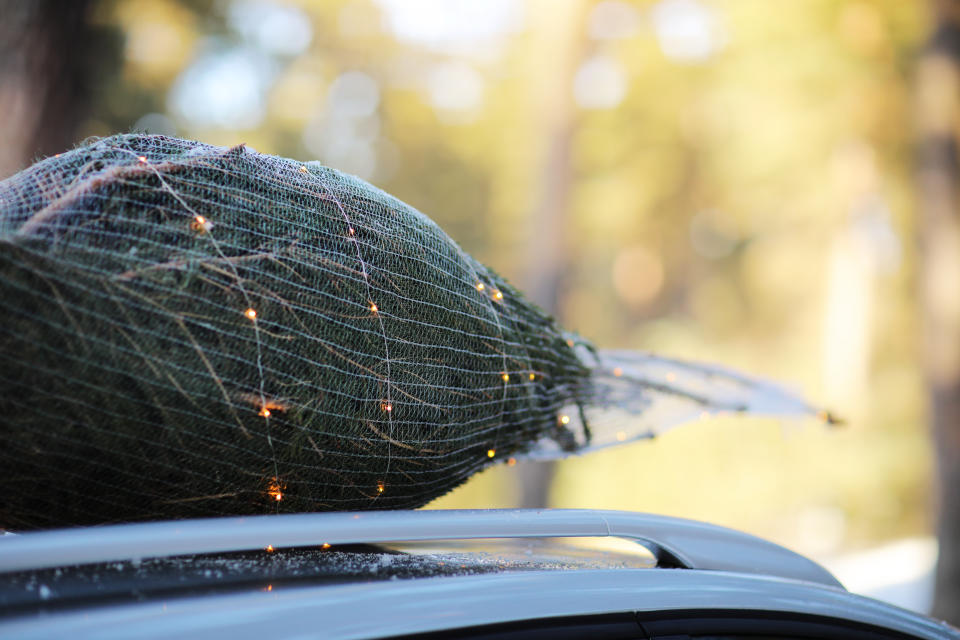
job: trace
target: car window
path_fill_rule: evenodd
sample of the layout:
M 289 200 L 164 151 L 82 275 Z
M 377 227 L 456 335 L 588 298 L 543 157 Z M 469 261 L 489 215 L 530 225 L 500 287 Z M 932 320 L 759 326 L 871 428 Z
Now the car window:
M 894 631 L 845 619 L 791 613 L 738 611 L 732 612 L 677 611 L 659 614 L 638 614 L 638 622 L 651 640 L 908 640 L 915 637 Z

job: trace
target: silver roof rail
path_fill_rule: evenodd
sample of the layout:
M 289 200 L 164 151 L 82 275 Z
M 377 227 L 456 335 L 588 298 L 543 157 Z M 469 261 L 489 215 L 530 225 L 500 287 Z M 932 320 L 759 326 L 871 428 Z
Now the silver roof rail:
M 719 526 L 677 518 L 631 512 L 557 509 L 535 510 L 435 510 L 308 513 L 154 522 L 29 532 L 0 539 L 0 572 L 6 572 L 135 559 L 261 549 L 270 544 L 275 548 L 345 544 L 491 538 L 568 537 L 616 537 L 635 541 L 651 551 L 661 567 L 752 573 L 801 580 L 842 588 L 838 580 L 820 565 L 792 551 L 756 537 Z

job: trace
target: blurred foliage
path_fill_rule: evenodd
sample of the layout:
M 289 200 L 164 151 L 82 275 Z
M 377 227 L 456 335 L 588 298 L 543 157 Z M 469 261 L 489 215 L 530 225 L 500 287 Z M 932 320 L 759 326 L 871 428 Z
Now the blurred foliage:
M 126 42 L 122 77 L 96 104 L 85 133 L 99 135 L 138 128 L 223 144 L 248 143 L 259 151 L 320 161 L 364 177 L 428 214 L 475 256 L 521 285 L 537 255 L 539 233 L 530 218 L 550 186 L 544 175 L 557 130 L 569 134 L 570 180 L 559 318 L 601 346 L 645 349 L 724 364 L 786 381 L 849 419 L 846 428 L 828 431 L 810 425 L 782 430 L 766 421 L 713 421 L 685 427 L 657 440 L 561 463 L 551 500 L 557 506 L 628 508 L 700 518 L 747 529 L 812 553 L 930 529 L 930 477 L 913 289 L 915 212 L 911 187 L 910 67 L 929 27 L 924 3 L 895 0 L 702 0 L 616 1 L 563 0 L 563 12 L 547 0 L 470 3 L 460 0 L 192 1 L 182 0 L 99 0 L 95 20 L 122 29 Z M 513 505 L 515 468 L 502 467 L 484 474 L 435 505 L 439 507 Z M 573 35 L 556 25 L 565 12 L 577 17 Z M 562 59 L 574 60 L 569 78 L 554 67 Z

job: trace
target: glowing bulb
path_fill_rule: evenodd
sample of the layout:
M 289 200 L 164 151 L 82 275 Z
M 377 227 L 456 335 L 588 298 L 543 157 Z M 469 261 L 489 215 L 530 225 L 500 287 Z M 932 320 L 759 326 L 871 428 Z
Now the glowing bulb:
M 478 291 L 482 291 L 486 288 L 485 287 L 484 283 L 480 282 L 479 281 L 476 285 L 476 287 Z
M 507 464 L 509 466 L 515 466 L 516 464 L 516 459 L 512 457 L 510 457 L 509 459 L 508 457 Z
M 383 481 L 378 481 L 377 486 L 377 490 L 378 494 L 382 494 L 383 493 L 385 489 L 385 485 Z
M 370 307 L 370 309 L 372 313 L 377 314 L 378 312 L 378 306 L 374 303 L 371 302 Z
M 559 421 L 562 425 L 566 425 L 570 423 L 570 419 L 571 420 L 569 415 L 561 415 L 559 419 Z
M 212 223 L 207 219 L 200 215 L 196 215 L 190 223 L 191 230 L 201 233 L 208 232 L 212 226 Z
M 529 379 L 530 381 L 534 381 L 536 377 L 537 376 L 533 373 L 530 373 L 529 375 Z
M 502 376 L 503 381 L 505 382 L 509 382 L 510 378 L 509 374 L 507 373 L 503 373 Z
M 574 343 L 573 339 L 568 339 L 566 342 L 569 347 L 574 347 Z
M 141 155 L 142 156 L 138 156 L 138 159 L 140 163 L 145 163 L 147 162 L 147 158 L 146 157 Z
M 329 543 L 324 543 L 321 545 L 321 549 L 326 550 L 332 547 L 331 546 Z
M 383 403 L 381 406 L 382 410 L 386 412 L 392 412 L 392 408 L 393 408 L 391 403 Z
M 274 548 L 272 545 L 268 545 L 265 549 L 268 553 L 270 553 L 274 552 L 275 549 Z
M 496 453 L 495 449 L 489 449 L 487 452 L 487 457 L 490 458 L 491 458 L 495 457 Z
M 616 436 L 617 441 L 622 442 L 626 440 L 626 433 L 622 431 L 617 431 Z
M 266 418 L 270 416 L 271 415 L 271 411 L 265 406 L 263 407 L 262 407 L 258 414 L 260 416 Z
M 250 320 L 252 321 L 256 320 L 257 316 L 257 314 L 256 310 L 252 308 L 249 308 L 244 311 L 244 315 Z
M 615 377 L 619 377 L 622 376 L 623 372 L 622 368 L 618 367 L 614 368 L 613 373 Z
M 272 584 L 269 584 L 266 588 L 267 593 L 272 591 Z
M 349 235 L 354 236 L 355 234 L 355 230 L 353 227 L 349 227 L 348 231 Z
M 271 484 L 267 493 L 277 502 L 282 501 L 283 495 L 279 484 L 275 479 Z
M 299 167 L 299 171 L 302 173 L 308 173 L 308 169 L 306 166 L 302 165 Z
M 503 300 L 504 297 L 502 292 L 499 290 L 494 290 L 493 297 L 493 299 L 499 302 Z

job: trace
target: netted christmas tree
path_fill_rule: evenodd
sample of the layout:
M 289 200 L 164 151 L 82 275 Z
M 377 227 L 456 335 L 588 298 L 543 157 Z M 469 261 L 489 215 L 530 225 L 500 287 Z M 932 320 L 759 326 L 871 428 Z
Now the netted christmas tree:
M 263 155 L 242 146 L 227 149 L 162 136 L 122 135 L 93 141 L 38 163 L 0 184 L 0 526 L 17 529 L 151 519 L 300 511 L 405 508 L 421 506 L 487 466 L 512 457 L 556 457 L 644 437 L 700 414 L 723 411 L 809 413 L 808 405 L 777 388 L 724 370 L 635 353 L 598 352 L 528 302 L 498 275 L 472 258 L 423 214 L 361 180 L 320 165 Z

